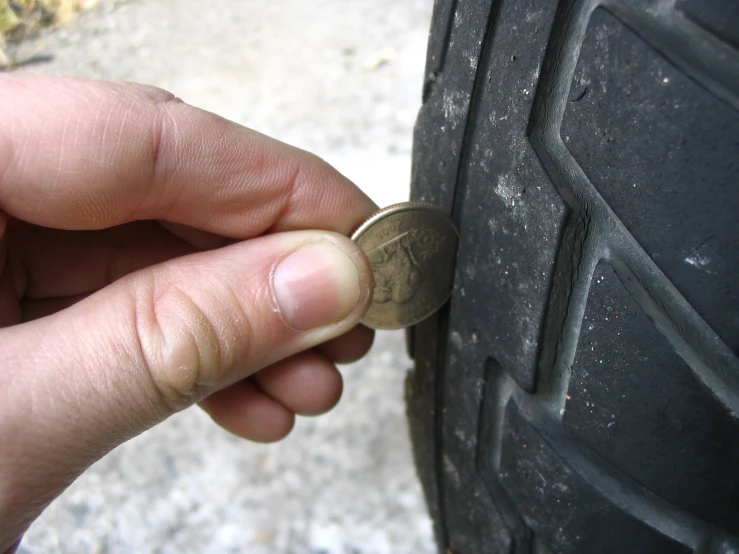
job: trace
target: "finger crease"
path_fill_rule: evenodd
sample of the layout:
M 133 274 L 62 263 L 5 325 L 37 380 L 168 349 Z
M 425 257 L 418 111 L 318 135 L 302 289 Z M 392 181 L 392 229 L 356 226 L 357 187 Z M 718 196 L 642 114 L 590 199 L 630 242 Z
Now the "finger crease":
M 163 191 L 165 190 L 168 181 L 167 158 L 165 154 L 165 143 L 170 135 L 177 137 L 177 124 L 175 119 L 168 110 L 168 103 L 182 103 L 177 97 L 172 97 L 155 103 L 157 117 L 153 118 L 152 134 L 149 163 L 150 171 L 150 176 L 148 184 L 142 191 L 141 200 L 134 210 L 133 219 L 142 219 L 145 212 L 147 220 L 152 218 L 151 209 L 161 209 Z M 170 133 L 166 127 L 168 122 L 172 124 L 173 129 Z M 157 193 L 159 197 L 152 200 L 153 192 Z
M 162 415 L 168 415 L 177 411 L 177 406 L 171 401 L 160 387 L 155 378 L 152 371 L 152 365 L 150 361 L 147 357 L 142 335 L 140 310 L 136 298 L 131 297 L 133 329 L 133 360 L 139 360 L 143 366 L 143 378 L 148 382 L 149 386 L 144 390 L 148 389 L 154 396 L 153 402 L 154 406 L 166 407 L 167 413 Z M 154 317 L 156 320 L 156 313 Z

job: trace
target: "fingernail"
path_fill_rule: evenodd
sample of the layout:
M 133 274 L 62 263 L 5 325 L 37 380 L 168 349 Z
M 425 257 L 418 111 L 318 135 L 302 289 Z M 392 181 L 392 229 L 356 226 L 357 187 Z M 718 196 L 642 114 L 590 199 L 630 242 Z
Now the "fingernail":
M 359 273 L 356 266 L 350 257 L 331 242 L 319 242 L 307 245 L 292 253 L 278 263 L 273 273 L 273 291 L 282 319 L 288 326 L 298 330 L 308 330 L 339 322 L 348 316 L 357 306 L 360 300 L 361 290 Z

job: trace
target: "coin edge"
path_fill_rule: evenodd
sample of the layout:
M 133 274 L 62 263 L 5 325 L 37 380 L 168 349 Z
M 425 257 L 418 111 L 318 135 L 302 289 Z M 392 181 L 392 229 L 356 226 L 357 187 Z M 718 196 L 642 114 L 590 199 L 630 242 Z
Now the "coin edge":
M 367 231 L 370 226 L 391 215 L 411 209 L 416 209 L 433 213 L 442 217 L 450 226 L 459 239 L 459 230 L 451 217 L 439 207 L 432 204 L 420 201 L 408 201 L 391 205 L 381 209 L 376 212 L 362 223 L 357 228 L 351 235 L 351 240 L 355 242 Z

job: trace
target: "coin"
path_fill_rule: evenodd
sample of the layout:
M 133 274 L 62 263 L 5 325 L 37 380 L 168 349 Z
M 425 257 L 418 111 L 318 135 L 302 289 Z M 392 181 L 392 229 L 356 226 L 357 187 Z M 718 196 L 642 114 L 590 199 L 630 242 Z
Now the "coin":
M 378 329 L 398 329 L 418 323 L 436 312 L 447 300 L 451 294 L 458 238 L 458 232 L 451 218 L 437 207 L 419 202 L 407 202 L 388 207 L 377 212 L 354 232 L 352 238 L 365 252 L 372 266 L 375 283 L 372 303 L 362 322 L 366 326 Z

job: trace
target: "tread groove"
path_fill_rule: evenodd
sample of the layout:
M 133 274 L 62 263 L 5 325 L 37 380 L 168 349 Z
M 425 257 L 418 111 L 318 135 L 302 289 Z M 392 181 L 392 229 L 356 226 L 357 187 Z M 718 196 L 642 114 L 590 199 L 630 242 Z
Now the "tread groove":
M 451 209 L 451 216 L 459 228 L 463 208 L 464 194 L 467 184 L 465 172 L 465 161 L 468 155 L 468 146 L 470 137 L 475 127 L 475 116 L 481 97 L 481 90 L 484 78 L 482 68 L 486 67 L 486 61 L 490 54 L 492 40 L 494 32 L 494 26 L 500 3 L 492 1 L 487 18 L 487 22 L 480 46 L 480 61 L 476 69 L 462 135 L 462 144 L 460 148 L 455 183 L 455 193 L 453 197 Z M 437 405 L 442 407 L 437 413 L 437 434 L 436 438 L 440 457 L 437 461 L 438 479 L 438 491 L 444 491 L 444 484 L 443 461 L 441 457 L 444 450 L 444 414 L 447 358 L 446 346 L 447 340 L 440 341 L 439 358 L 438 367 L 442 369 L 437 375 Z M 449 338 L 449 306 L 448 304 L 440 321 L 440 336 Z M 448 544 L 449 538 L 448 532 L 444 528 L 442 544 Z M 445 514 L 445 506 L 440 498 L 440 513 Z M 457 0 L 453 0 L 455 10 L 458 5 Z
M 478 446 L 476 457 L 477 471 L 503 518 L 513 539 L 512 554 L 529 554 L 534 549 L 532 533 L 497 479 L 500 468 L 500 460 L 503 429 L 503 419 L 496 412 L 505 406 L 514 390 L 515 384 L 512 379 L 505 381 L 496 378 L 504 370 L 496 360 L 489 358 L 486 363 L 485 372 L 485 381 L 481 406 Z

